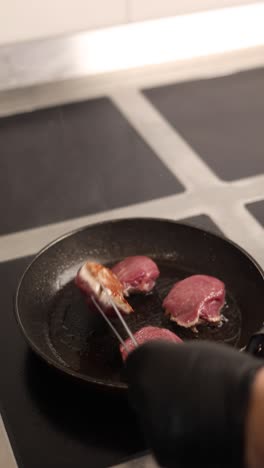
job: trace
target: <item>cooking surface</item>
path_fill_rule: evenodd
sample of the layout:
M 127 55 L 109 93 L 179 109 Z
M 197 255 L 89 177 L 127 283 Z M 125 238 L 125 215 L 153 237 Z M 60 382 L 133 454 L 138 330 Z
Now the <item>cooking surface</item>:
M 188 142 L 200 156 L 214 171 L 220 178 L 229 181 L 251 176 L 264 172 L 263 141 L 263 124 L 264 102 L 263 86 L 264 80 L 264 69 L 257 69 L 229 76 L 192 82 L 188 82 L 159 87 L 144 91 L 145 94 L 162 114 Z
M 118 463 L 123 459 L 144 449 L 136 423 L 126 401 L 119 396 L 94 393 L 86 388 L 77 386 L 50 369 L 32 354 L 24 340 L 16 324 L 13 309 L 13 295 L 20 276 L 32 258 L 32 256 L 0 264 L 0 281 L 6 286 L 1 290 L 2 316 L 2 325 L 0 329 L 0 360 L 2 376 L 1 383 L 1 410 L 18 463 L 28 468 L 41 468 L 52 467 L 73 468 L 84 465 L 89 461 L 89 466 L 102 467 Z M 189 219 L 189 223 L 212 230 L 217 230 L 208 217 L 202 216 Z
M 1 222 L 0 230 L 2 234 L 76 217 L 178 193 L 184 189 L 122 115 L 111 101 L 105 97 L 86 102 L 69 105 L 3 119 L 1 123 L 1 150 L 5 156 L 1 164 L 0 179 L 1 192 L 0 205 Z M 6 200 L 8 200 L 9 216 L 3 216 L 6 209 Z M 38 204 L 32 204 L 32 199 L 38 199 Z
M 28 349 L 15 323 L 12 300 L 18 279 L 33 254 L 54 237 L 86 223 L 114 217 L 141 216 L 153 216 L 183 219 L 212 231 L 220 231 L 246 247 L 264 267 L 263 221 L 264 191 L 262 145 L 262 127 L 264 108 L 263 68 L 220 78 L 170 84 L 144 90 L 142 95 L 136 90 L 137 104 L 133 98 L 134 94 L 117 95 L 32 113 L 0 119 L 1 160 L 0 181 L 3 194 L 0 201 L 1 223 L 0 249 L 1 309 L 0 346 L 1 380 L 1 413 L 18 465 L 28 468 L 74 468 L 78 466 L 104 467 L 119 463 L 145 449 L 136 422 L 125 401 L 113 395 L 101 395 L 75 386 L 38 361 Z

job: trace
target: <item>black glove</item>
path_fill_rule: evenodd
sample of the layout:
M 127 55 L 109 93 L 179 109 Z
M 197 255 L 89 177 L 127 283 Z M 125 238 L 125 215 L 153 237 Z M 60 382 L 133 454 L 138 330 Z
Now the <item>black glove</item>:
M 239 468 L 244 467 L 245 442 L 244 438 L 246 418 L 251 384 L 257 370 L 263 365 L 262 361 L 223 345 L 196 341 L 178 345 L 162 342 L 152 342 L 141 346 L 128 356 L 126 368 L 130 400 L 138 413 L 149 445 L 161 466 L 168 468 L 199 467 Z

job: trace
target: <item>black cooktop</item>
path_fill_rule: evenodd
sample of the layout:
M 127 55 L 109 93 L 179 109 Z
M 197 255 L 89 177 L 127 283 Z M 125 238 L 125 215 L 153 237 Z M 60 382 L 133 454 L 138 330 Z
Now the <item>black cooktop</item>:
M 102 98 L 0 119 L 0 189 L 0 234 L 6 234 L 47 224 L 183 192 L 184 188 L 124 118 L 109 99 Z M 85 466 L 101 468 L 116 464 L 146 448 L 141 436 L 133 413 L 124 396 L 94 392 L 91 388 L 77 384 L 49 368 L 30 352 L 16 325 L 13 313 L 13 297 L 19 277 L 29 261 L 29 257 L 0 264 L 1 294 L 0 356 L 1 374 L 0 384 L 1 412 L 18 464 L 27 468 L 73 468 Z M 185 138 L 222 179 L 231 180 L 264 172 L 264 160 L 259 151 L 262 146 L 264 103 L 264 70 L 255 70 L 227 77 L 184 83 L 144 90 L 145 94 L 164 116 Z M 221 230 L 204 214 L 183 221 L 217 232 Z M 263 223 L 263 201 L 247 207 Z

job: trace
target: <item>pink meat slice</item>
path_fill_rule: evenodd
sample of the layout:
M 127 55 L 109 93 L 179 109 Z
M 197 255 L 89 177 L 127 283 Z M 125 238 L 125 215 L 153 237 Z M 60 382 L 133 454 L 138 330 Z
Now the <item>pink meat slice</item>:
M 129 314 L 133 312 L 133 309 L 124 297 L 123 292 L 123 286 L 111 270 L 96 262 L 86 262 L 79 270 L 75 279 L 75 283 L 79 289 L 83 292 L 89 305 L 94 308 L 95 308 L 92 298 L 92 296 L 108 315 L 116 315 L 109 301 L 104 289 L 105 288 L 115 304 L 122 314 Z
M 163 302 L 163 306 L 165 310 L 166 315 L 169 315 L 171 320 L 176 322 L 179 325 L 187 328 L 195 326 L 201 321 L 216 323 L 221 320 L 221 310 L 225 302 L 225 287 L 224 283 L 215 277 L 204 275 L 193 275 L 175 284 Z
M 151 291 L 154 287 L 157 279 L 160 273 L 158 268 L 156 264 L 153 260 L 148 257 L 144 256 L 131 256 L 126 258 L 122 261 L 115 265 L 112 270 L 117 277 L 123 285 L 124 293 L 127 297 L 132 293 L 140 292 L 143 293 L 147 293 Z
M 137 331 L 134 335 L 138 344 L 141 345 L 148 341 L 159 340 L 163 340 L 172 342 L 177 343 L 182 343 L 182 340 L 174 333 L 167 329 L 150 326 L 147 326 Z M 126 350 L 123 345 L 120 345 L 120 350 L 122 357 L 123 361 L 125 361 L 129 353 L 135 349 L 135 346 L 129 337 L 125 342 L 128 352 Z

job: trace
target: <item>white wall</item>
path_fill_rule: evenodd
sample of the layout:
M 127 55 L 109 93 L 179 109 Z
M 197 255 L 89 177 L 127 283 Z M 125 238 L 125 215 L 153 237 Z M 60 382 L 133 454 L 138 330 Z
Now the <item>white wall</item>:
M 162 16 L 172 16 L 180 14 L 190 13 L 195 11 L 227 7 L 232 6 L 252 3 L 256 3 L 257 0 L 129 0 L 129 7 L 128 5 L 130 20 L 133 21 L 139 21 L 154 18 L 158 18 Z
M 88 29 L 108 26 L 126 22 L 126 4 L 125 0 L 0 0 L 0 44 L 33 39 L 49 37 Z
M 49 37 L 113 25 L 134 21 L 180 14 L 199 10 L 257 2 L 253 0 L 0 0 L 0 45 L 15 42 Z

